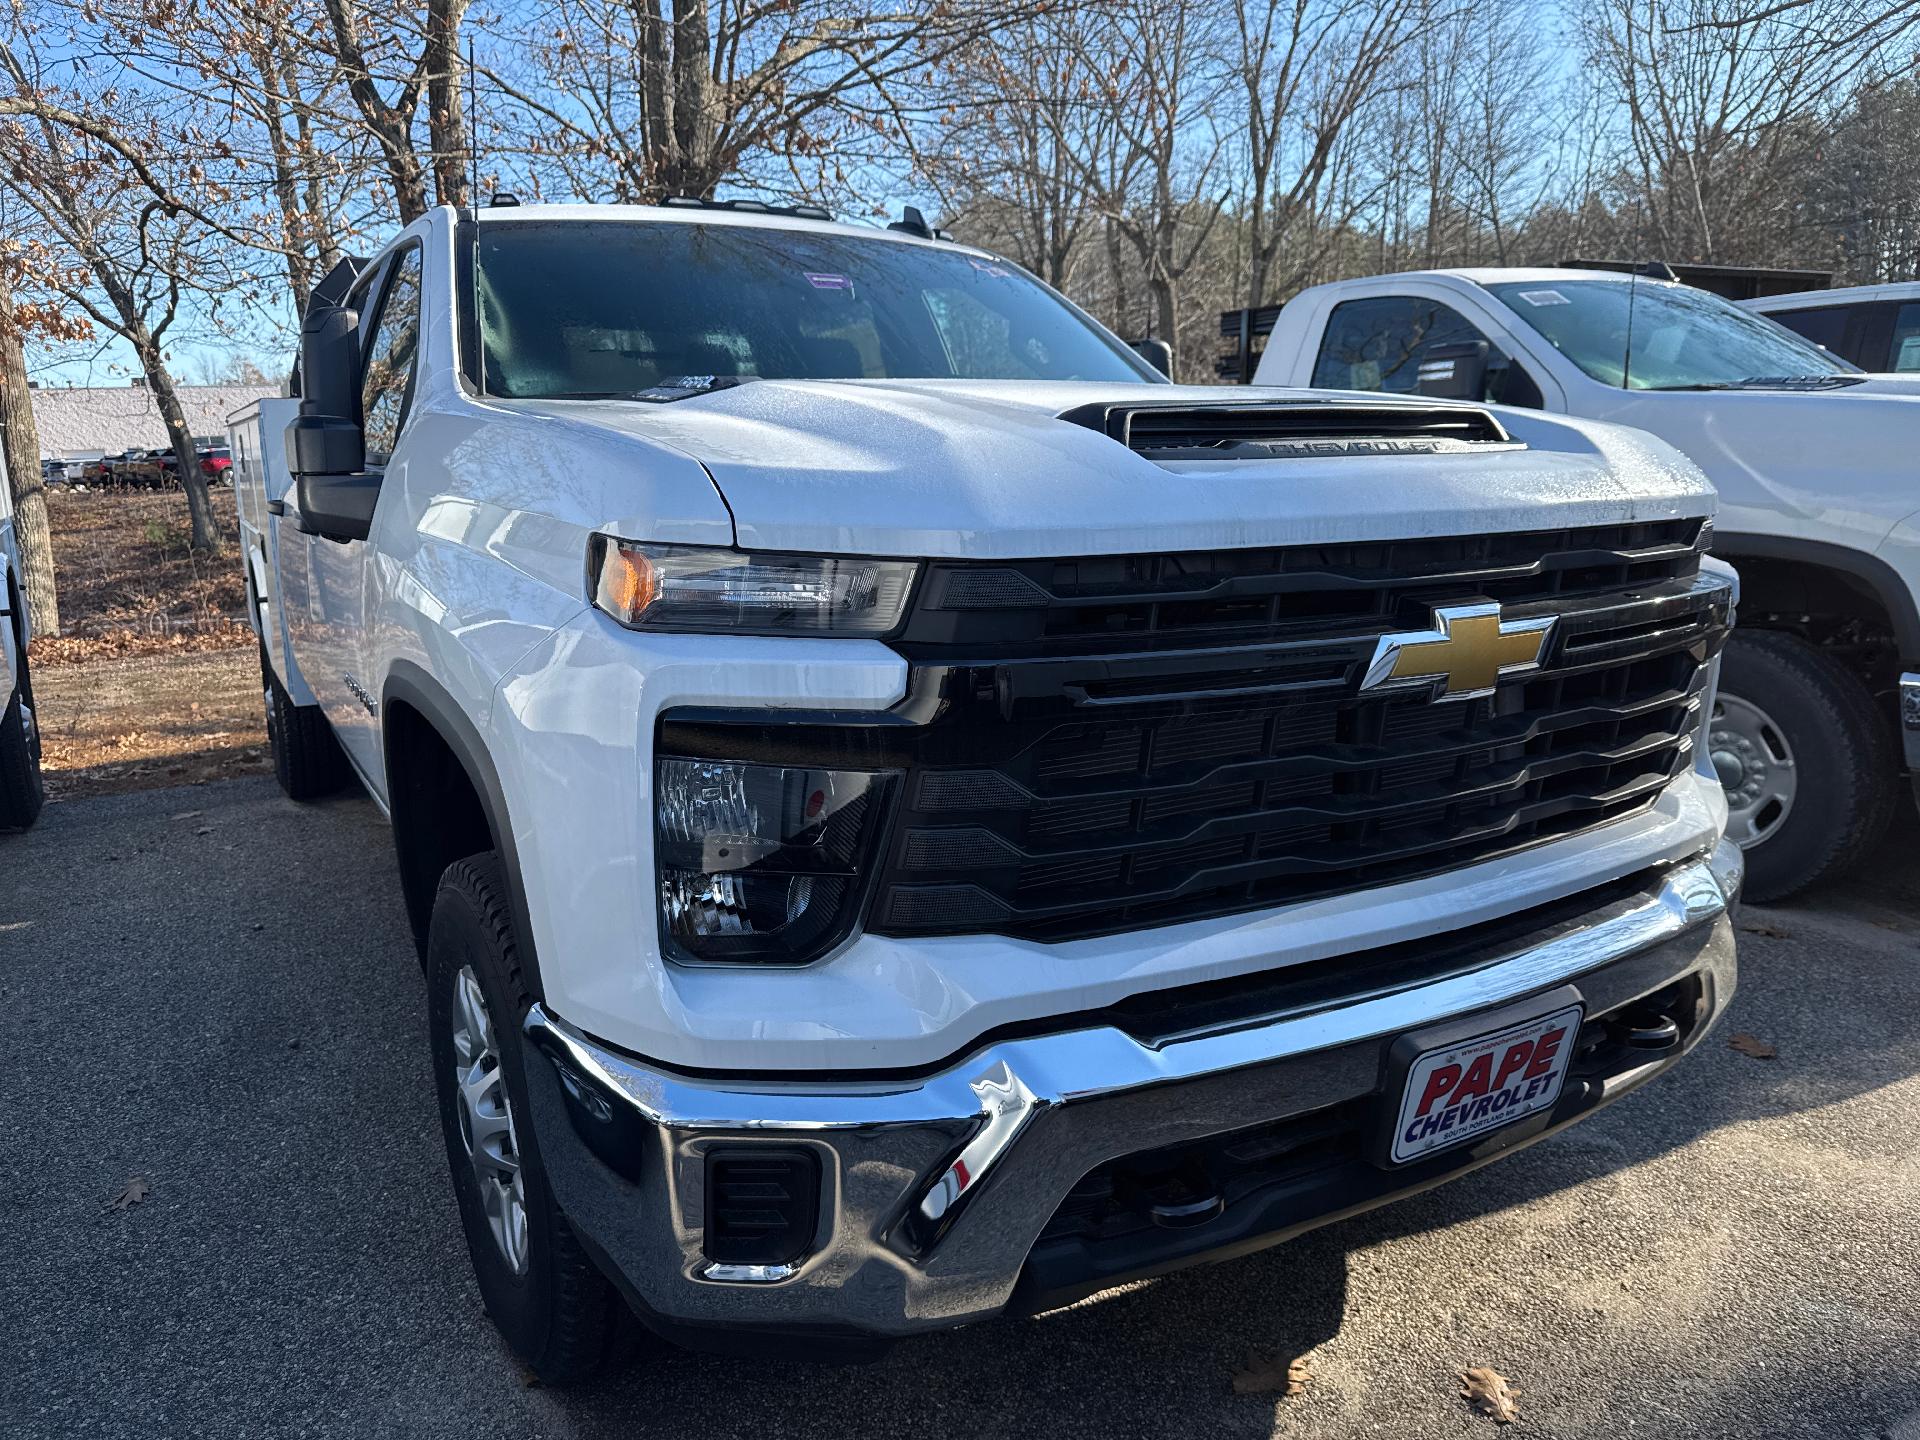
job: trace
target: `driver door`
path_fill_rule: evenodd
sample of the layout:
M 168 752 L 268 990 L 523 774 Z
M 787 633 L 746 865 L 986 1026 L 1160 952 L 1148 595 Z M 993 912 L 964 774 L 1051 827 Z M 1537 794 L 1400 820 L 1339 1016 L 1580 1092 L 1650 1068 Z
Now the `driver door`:
M 372 547 L 369 541 L 344 541 L 309 535 L 311 595 L 308 647 L 321 663 L 302 660 L 302 668 L 352 762 L 368 782 L 377 786 L 383 773 L 378 720 L 380 679 L 369 671 L 372 607 Z M 361 416 L 365 440 L 365 470 L 375 475 L 386 472 L 406 418 L 416 379 L 422 304 L 422 250 L 417 243 L 400 250 L 361 292 L 362 342 Z

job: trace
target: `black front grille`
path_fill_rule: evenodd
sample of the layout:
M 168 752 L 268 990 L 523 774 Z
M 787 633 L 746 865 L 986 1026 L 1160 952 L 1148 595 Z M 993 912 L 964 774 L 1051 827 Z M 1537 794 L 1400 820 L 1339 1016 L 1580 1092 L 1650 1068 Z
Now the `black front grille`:
M 1519 604 L 1621 592 L 1694 577 L 1706 539 L 1701 521 L 1690 519 L 1607 527 L 1360 543 L 978 563 L 941 561 L 930 565 L 901 641 L 910 654 L 1079 653 L 1094 650 L 1233 644 L 1320 634 L 1344 639 L 1369 626 L 1383 630 L 1427 621 L 1422 605 L 1476 598 Z M 1214 684 L 1231 681 L 1230 668 L 1213 661 Z M 1303 651 L 1293 663 L 1313 665 L 1314 655 Z
M 1054 942 L 1244 911 L 1445 871 L 1636 814 L 1692 763 L 1691 738 L 1707 671 L 1730 620 L 1728 588 L 1697 575 L 1703 527 L 1694 520 L 1562 532 L 1194 554 L 931 566 L 898 646 L 913 663 L 910 696 L 884 724 L 723 727 L 690 718 L 663 729 L 663 745 L 681 753 L 765 754 L 905 769 L 865 928 L 898 936 L 989 932 Z M 1508 618 L 1557 617 L 1540 667 L 1475 700 L 1435 700 L 1431 691 L 1358 692 L 1379 635 L 1431 626 L 1433 607 L 1492 599 Z

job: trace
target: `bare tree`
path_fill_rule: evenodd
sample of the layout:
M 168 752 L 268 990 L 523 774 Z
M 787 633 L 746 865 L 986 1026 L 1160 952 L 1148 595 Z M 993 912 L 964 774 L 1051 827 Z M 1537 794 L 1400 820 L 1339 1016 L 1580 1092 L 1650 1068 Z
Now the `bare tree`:
M 1235 79 L 1242 94 L 1249 240 L 1247 304 L 1295 288 L 1331 242 L 1379 193 L 1380 186 L 1356 187 L 1345 183 L 1354 152 L 1347 142 L 1388 88 L 1394 62 L 1430 16 L 1430 0 L 1299 0 L 1277 5 L 1261 0 L 1233 0 Z M 1305 233 L 1309 236 L 1284 274 L 1277 271 L 1283 256 Z
M 1070 286 L 1084 241 L 1097 218 L 1091 209 L 1085 156 L 1102 150 L 1113 139 L 1110 109 L 1090 102 L 1095 92 L 1090 67 L 1071 27 L 1105 23 L 1098 9 L 1062 5 L 1000 29 L 952 55 L 944 72 L 947 102 L 923 159 L 923 172 L 943 201 L 943 216 L 958 231 L 1004 252 L 1058 288 Z
M 230 290 L 238 277 L 210 257 L 231 238 L 208 230 L 197 219 L 205 207 L 178 198 L 184 189 L 166 169 L 180 131 L 169 132 L 158 116 L 123 106 L 112 122 L 78 97 L 62 95 L 6 45 L 0 43 L 0 71 L 13 87 L 0 111 L 22 117 L 0 120 L 0 185 L 35 212 L 50 241 L 73 260 L 43 277 L 66 305 L 130 345 L 155 400 L 175 455 L 190 514 L 192 546 L 202 552 L 220 549 L 206 485 L 163 345 L 183 315 L 183 302 L 192 291 L 211 299 Z M 130 162 L 148 184 L 129 189 L 124 170 Z
M 869 9 L 830 0 L 684 0 L 668 12 L 659 0 L 548 0 L 495 46 L 497 60 L 481 65 L 501 112 L 502 148 L 518 144 L 538 180 L 542 169 L 556 172 L 575 192 L 632 203 L 677 194 L 710 197 L 722 182 L 807 194 L 855 191 L 863 162 L 905 154 L 909 117 L 926 98 L 920 84 L 933 66 L 1025 13 L 1025 5 L 995 6 L 984 0 L 908 0 Z
M 1179 348 L 1181 339 L 1180 293 L 1183 280 L 1202 257 L 1231 190 L 1222 175 L 1224 134 L 1215 121 L 1215 107 L 1225 88 L 1211 13 L 1185 0 L 1124 0 L 1103 14 L 1101 26 L 1077 31 L 1082 60 L 1089 68 L 1092 101 L 1105 109 L 1102 142 L 1079 157 L 1090 201 L 1138 259 L 1148 297 L 1150 332 Z
M 1847 86 L 1871 70 L 1885 49 L 1881 37 L 1866 33 L 1850 46 L 1808 43 L 1804 26 L 1835 34 L 1848 30 L 1856 0 L 1807 0 L 1787 18 L 1779 11 L 1756 10 L 1745 0 L 1586 0 L 1579 24 L 1589 63 L 1619 100 L 1628 148 L 1619 181 L 1624 199 L 1638 212 L 1643 238 L 1666 257 L 1712 261 L 1753 260 L 1777 248 L 1796 224 L 1794 173 L 1816 161 L 1818 142 Z

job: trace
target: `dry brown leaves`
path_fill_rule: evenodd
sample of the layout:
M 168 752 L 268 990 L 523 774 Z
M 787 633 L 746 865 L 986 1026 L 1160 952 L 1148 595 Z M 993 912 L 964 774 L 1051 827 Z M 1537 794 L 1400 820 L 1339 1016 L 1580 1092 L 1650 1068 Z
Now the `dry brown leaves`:
M 255 643 L 254 633 L 246 623 L 221 621 L 169 633 L 149 633 L 134 629 L 108 629 L 94 633 L 36 637 L 31 646 L 31 660 L 36 667 L 43 668 L 83 664 L 99 660 L 200 653 L 251 648 Z
M 1738 928 L 1744 933 L 1770 938 L 1790 938 L 1790 932 L 1769 922 L 1758 921 L 1751 923 L 1741 924 Z
M 126 626 L 160 632 L 245 612 L 244 574 L 236 551 L 237 523 L 232 490 L 218 487 L 210 493 L 215 528 L 226 544 L 223 554 L 196 555 L 187 547 L 188 515 L 182 492 L 50 492 L 48 506 L 62 628 L 87 633 Z
M 1739 1053 L 1755 1059 L 1768 1060 L 1776 1058 L 1777 1052 L 1774 1046 L 1747 1032 L 1735 1032 L 1728 1041 L 1729 1048 Z
M 1291 1356 L 1283 1351 L 1263 1356 L 1256 1353 L 1249 1356 L 1246 1367 L 1234 1374 L 1232 1382 L 1234 1393 L 1243 1395 L 1278 1392 L 1285 1398 L 1292 1398 L 1304 1393 L 1311 1376 L 1309 1363 L 1304 1356 Z
M 1512 1423 L 1520 1416 L 1514 1399 L 1519 1392 L 1505 1377 L 1488 1367 L 1470 1367 L 1459 1373 L 1464 1386 L 1460 1393 L 1476 1411 L 1488 1415 L 1500 1424 Z
M 151 1192 L 151 1185 L 145 1177 L 136 1176 L 129 1179 L 111 1202 L 104 1209 L 109 1212 L 126 1210 L 144 1202 Z

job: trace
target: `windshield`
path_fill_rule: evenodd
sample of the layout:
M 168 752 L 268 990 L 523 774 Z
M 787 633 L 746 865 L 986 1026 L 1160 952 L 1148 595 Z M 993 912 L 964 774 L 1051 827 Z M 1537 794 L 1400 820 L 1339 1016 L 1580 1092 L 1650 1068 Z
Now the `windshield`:
M 1846 384 L 1857 371 L 1850 365 L 1773 322 L 1704 290 L 1653 281 L 1634 284 L 1613 280 L 1556 280 L 1548 282 L 1500 282 L 1486 288 L 1590 376 L 1604 384 L 1636 390 L 1733 388 L 1786 380 Z
M 506 397 L 613 398 L 651 391 L 663 398 L 749 379 L 964 379 L 1157 381 L 1158 374 L 1054 293 L 1011 264 L 958 250 L 804 230 L 672 222 L 482 223 L 478 228 L 477 272 L 487 393 Z

